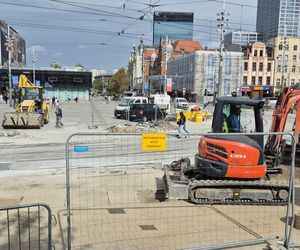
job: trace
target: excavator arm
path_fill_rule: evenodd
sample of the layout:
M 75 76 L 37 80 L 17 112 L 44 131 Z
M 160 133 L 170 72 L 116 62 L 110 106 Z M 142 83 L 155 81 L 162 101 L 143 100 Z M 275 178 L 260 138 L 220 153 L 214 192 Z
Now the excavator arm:
M 295 107 L 296 111 L 296 116 L 293 129 L 297 144 L 299 143 L 300 121 L 300 85 L 298 84 L 291 87 L 285 88 L 283 92 L 278 99 L 273 115 L 272 123 L 270 128 L 270 132 L 284 132 L 289 114 Z M 269 135 L 265 148 L 265 153 L 266 157 L 273 158 L 276 166 L 281 162 L 279 160 L 281 155 L 281 151 L 285 146 L 282 139 L 282 135 Z

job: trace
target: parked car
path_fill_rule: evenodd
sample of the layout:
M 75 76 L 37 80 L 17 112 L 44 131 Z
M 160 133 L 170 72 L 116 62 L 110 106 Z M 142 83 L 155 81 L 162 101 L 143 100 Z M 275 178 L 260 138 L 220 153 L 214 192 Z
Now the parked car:
M 128 111 L 131 104 L 146 103 L 148 103 L 148 98 L 146 97 L 141 97 L 135 96 L 137 97 L 124 97 L 121 102 L 121 103 L 118 104 L 114 111 L 114 116 L 117 118 L 123 118 L 127 119 L 128 117 Z
M 130 116 L 130 120 L 134 121 L 135 120 L 143 120 L 141 121 L 155 120 L 164 119 L 166 113 L 159 109 L 159 108 L 156 104 L 146 103 L 148 104 L 132 104 L 131 103 L 129 112 Z
M 174 103 L 176 108 L 183 109 L 187 110 L 189 107 L 188 102 L 185 98 L 179 97 L 177 98 L 175 98 Z

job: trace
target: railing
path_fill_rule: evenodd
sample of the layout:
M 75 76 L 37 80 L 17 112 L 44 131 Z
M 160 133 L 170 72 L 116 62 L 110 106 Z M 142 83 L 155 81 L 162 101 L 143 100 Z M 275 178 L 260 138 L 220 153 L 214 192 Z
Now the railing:
M 40 203 L 33 203 L 35 204 L 9 206 L 0 208 L 0 249 L 6 249 L 10 250 L 17 249 L 46 249 L 51 250 L 52 246 L 52 230 L 51 211 L 50 207 L 46 204 Z

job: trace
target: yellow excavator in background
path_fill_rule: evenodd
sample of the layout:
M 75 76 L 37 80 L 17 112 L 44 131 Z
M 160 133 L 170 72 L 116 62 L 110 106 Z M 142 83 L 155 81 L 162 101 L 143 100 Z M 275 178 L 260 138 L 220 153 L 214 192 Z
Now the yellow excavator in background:
M 18 87 L 15 97 L 17 104 L 15 112 L 6 112 L 3 119 L 2 126 L 4 129 L 15 128 L 41 128 L 45 124 L 49 123 L 49 103 L 45 103 L 43 99 L 43 87 L 37 86 L 30 82 L 24 74 L 21 74 L 19 78 Z

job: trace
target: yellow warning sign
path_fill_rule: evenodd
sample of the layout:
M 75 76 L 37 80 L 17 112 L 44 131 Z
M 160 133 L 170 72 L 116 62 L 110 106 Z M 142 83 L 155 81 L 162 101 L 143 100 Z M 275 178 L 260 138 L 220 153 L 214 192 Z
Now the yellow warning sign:
M 142 137 L 142 150 L 145 151 L 166 151 L 167 145 L 166 138 L 166 134 L 158 134 L 153 133 L 149 134 L 143 134 Z

